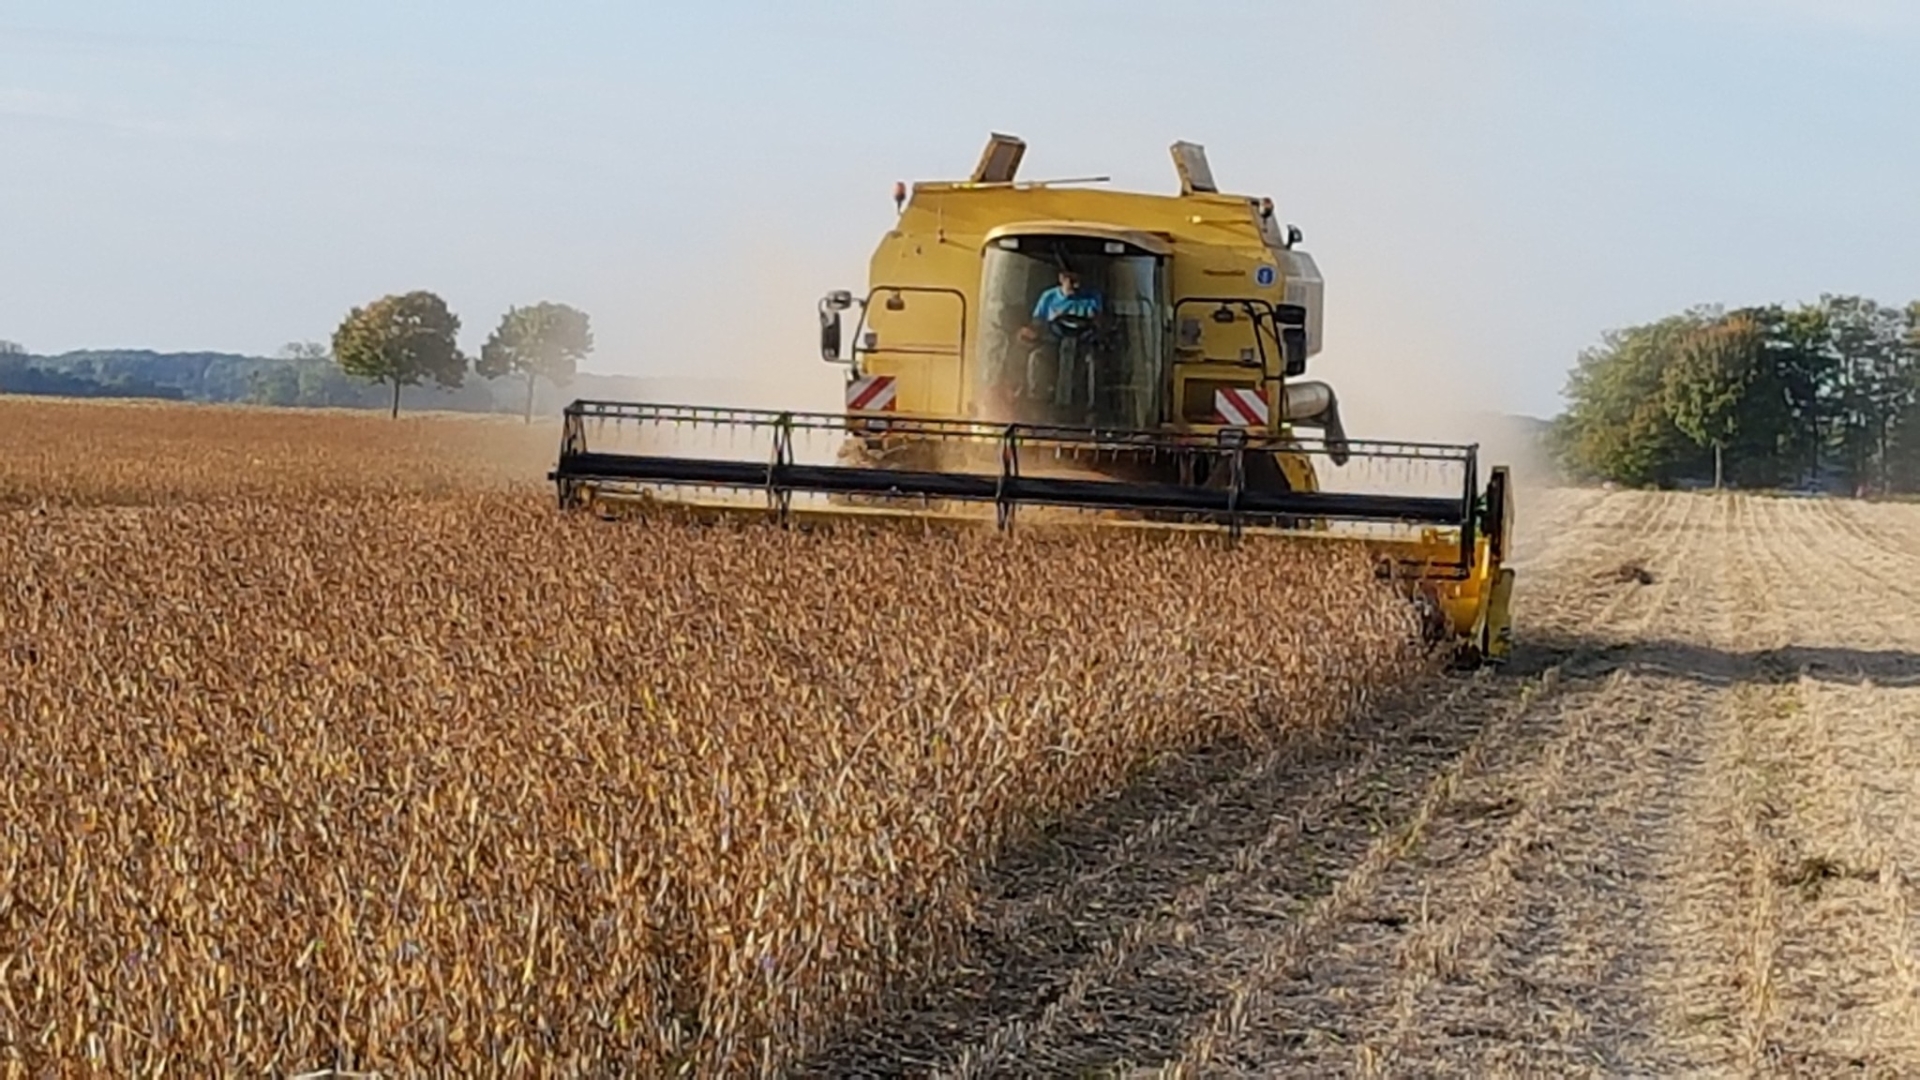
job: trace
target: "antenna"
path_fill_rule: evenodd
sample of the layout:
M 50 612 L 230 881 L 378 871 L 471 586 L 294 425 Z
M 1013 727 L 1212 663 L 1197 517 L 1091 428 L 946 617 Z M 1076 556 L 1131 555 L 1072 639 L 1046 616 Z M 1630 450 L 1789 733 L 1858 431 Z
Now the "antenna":
M 967 186 L 975 188 L 996 188 L 1033 189 L 1072 184 L 1106 183 L 1111 181 L 1111 176 L 1088 176 L 1035 181 L 976 183 L 969 182 Z

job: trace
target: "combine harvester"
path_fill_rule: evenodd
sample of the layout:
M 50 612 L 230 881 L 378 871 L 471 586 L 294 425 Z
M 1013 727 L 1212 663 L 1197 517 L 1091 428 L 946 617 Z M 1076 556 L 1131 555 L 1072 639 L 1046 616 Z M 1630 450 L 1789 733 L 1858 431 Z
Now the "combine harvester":
M 1302 378 L 1321 345 L 1322 280 L 1295 227 L 1275 223 L 1272 200 L 1220 193 L 1199 145 L 1173 144 L 1179 195 L 1132 193 L 1087 186 L 1105 179 L 1016 182 L 1025 143 L 995 134 L 968 181 L 894 186 L 897 223 L 879 242 L 864 295 L 834 291 L 819 303 L 822 359 L 848 367 L 844 413 L 811 413 L 578 400 L 567 407 L 555 481 L 562 507 L 757 515 L 809 521 L 908 516 L 917 521 L 1055 524 L 1221 533 L 1234 540 L 1363 544 L 1378 569 L 1425 609 L 1430 633 L 1470 663 L 1503 661 L 1509 653 L 1512 571 L 1501 566 L 1512 517 L 1507 467 L 1493 467 L 1481 488 L 1477 446 L 1349 439 L 1330 385 Z M 631 429 L 639 438 L 633 450 L 609 448 L 603 439 Z M 1401 490 L 1364 490 L 1383 477 Z

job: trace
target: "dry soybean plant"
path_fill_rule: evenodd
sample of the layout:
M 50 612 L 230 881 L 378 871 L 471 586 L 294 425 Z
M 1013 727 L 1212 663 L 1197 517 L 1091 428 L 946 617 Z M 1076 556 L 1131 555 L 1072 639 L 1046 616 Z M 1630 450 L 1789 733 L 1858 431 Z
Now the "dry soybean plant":
M 975 873 L 1010 836 L 1117 785 L 1155 756 L 1255 730 L 1277 736 L 1335 722 L 1418 668 L 1411 614 L 1353 558 L 1326 551 L 1108 535 L 1063 537 L 845 529 L 824 533 L 565 518 L 535 499 L 494 494 L 343 500 L 314 513 L 296 489 L 280 497 L 153 507 L 0 509 L 0 1066 L 10 1076 L 95 1067 L 117 1076 L 354 1068 L 394 1074 L 737 1075 L 773 1070 L 958 955 Z
M 224 501 L 238 498 L 325 499 L 380 493 L 408 497 L 488 490 L 537 488 L 558 447 L 558 425 L 525 425 L 517 418 L 438 414 L 403 415 L 399 420 L 364 412 L 123 401 L 81 401 L 0 396 L 0 507 L 51 505 L 167 505 L 187 501 Z

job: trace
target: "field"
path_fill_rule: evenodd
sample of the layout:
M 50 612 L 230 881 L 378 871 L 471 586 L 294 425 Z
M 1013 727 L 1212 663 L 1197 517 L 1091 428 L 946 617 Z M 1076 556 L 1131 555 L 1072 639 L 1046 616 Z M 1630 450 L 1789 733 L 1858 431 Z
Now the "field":
M 10 1072 L 294 1072 L 334 1065 L 400 1075 L 787 1071 L 799 1075 L 1910 1075 L 1920 1072 L 1920 574 L 1920 507 L 1738 495 L 1521 490 L 1515 664 L 1468 677 L 1431 672 L 1406 645 L 1406 616 L 1344 561 L 1268 550 L 982 536 L 820 535 L 560 519 L 543 500 L 552 431 L 487 421 L 0 401 L 0 1059 Z M 1219 574 L 1274 583 L 1256 604 L 1211 603 Z
M 818 1075 L 894 1072 L 926 1060 L 950 1075 L 1190 1075 L 1920 1076 L 1920 585 L 1920 507 L 1695 493 L 1570 490 L 1522 494 L 1517 629 L 1527 648 L 1506 674 L 1437 681 L 1408 707 L 1382 710 L 1332 740 L 1277 752 L 1252 769 L 1195 767 L 1115 802 L 1107 814 L 1003 871 L 999 892 L 984 908 L 990 958 L 902 1023 L 880 1027 L 819 1063 Z
M 547 501 L 534 433 L 490 422 L 6 402 L 0 426 L 28 452 L 8 454 L 0 548 L 0 700 L 10 737 L 0 747 L 1 1058 L 27 1071 L 86 1062 L 117 1073 L 347 1067 L 460 1072 L 737 1072 L 769 1065 L 884 1001 L 886 990 L 957 956 L 978 870 L 1000 846 L 1165 757 L 1223 742 L 1258 744 L 1335 725 L 1419 669 L 1414 615 L 1350 556 L 1126 537 L 785 531 L 562 517 Z M 1220 577 L 1268 582 L 1257 603 L 1219 604 Z

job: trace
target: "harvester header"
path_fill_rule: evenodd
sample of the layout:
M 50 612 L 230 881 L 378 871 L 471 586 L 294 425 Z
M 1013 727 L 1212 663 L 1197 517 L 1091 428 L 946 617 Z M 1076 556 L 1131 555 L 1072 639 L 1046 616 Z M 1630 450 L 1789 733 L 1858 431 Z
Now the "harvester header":
M 1468 655 L 1497 661 L 1509 650 L 1507 599 L 1513 574 L 1500 566 L 1512 511 L 1505 467 L 1482 472 L 1476 447 L 1349 438 L 1331 385 L 1304 376 L 1322 344 L 1323 280 L 1296 227 L 1276 223 L 1272 198 L 1221 193 L 1201 146 L 1177 141 L 1170 149 L 1180 188 L 1171 195 L 1116 191 L 1077 181 L 1018 181 L 1025 143 L 993 134 L 968 179 L 895 185 L 897 220 L 874 249 L 864 290 L 830 290 L 818 304 L 821 359 L 845 368 L 845 409 L 832 415 L 728 410 L 700 406 L 578 401 L 567 409 L 560 459 L 553 476 L 565 506 L 637 501 L 729 513 L 753 506 L 780 519 L 886 515 L 991 520 L 1010 528 L 1023 507 L 1072 512 L 1079 523 L 1365 544 L 1384 575 L 1402 583 Z M 608 427 L 634 427 L 642 442 L 632 453 L 604 446 Z M 683 449 L 700 440 L 724 445 L 691 457 Z

